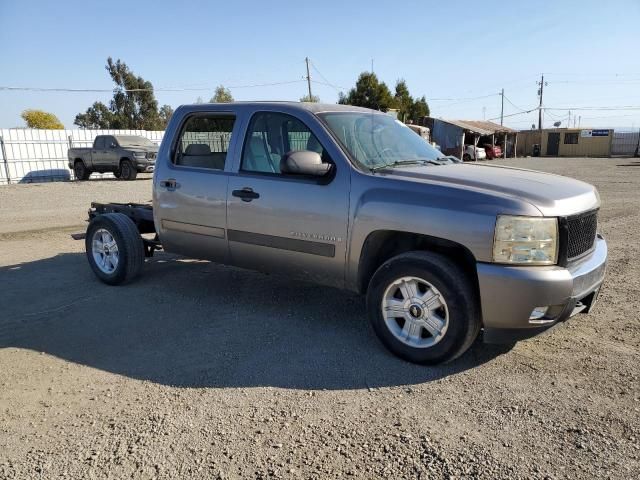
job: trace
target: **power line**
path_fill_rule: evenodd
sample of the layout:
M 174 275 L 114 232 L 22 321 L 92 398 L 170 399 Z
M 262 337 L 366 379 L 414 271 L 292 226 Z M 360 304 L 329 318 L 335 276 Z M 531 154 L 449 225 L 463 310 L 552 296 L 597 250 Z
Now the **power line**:
M 338 86 L 329 81 L 322 73 L 311 59 L 309 61 L 314 69 L 318 74 L 324 81 L 326 83 L 320 83 L 329 86 L 333 88 L 339 93 L 344 90 L 348 90 L 347 88 Z M 321 82 L 316 82 L 319 83 Z
M 119 88 L 105 89 L 91 89 L 69 88 L 56 88 L 34 87 L 12 86 L 0 86 L 0 90 L 5 91 L 22 91 L 45 92 L 57 92 L 80 93 L 111 93 L 115 91 L 126 92 L 141 92 L 145 91 L 166 92 L 197 91 L 212 91 L 216 87 L 182 88 L 159 88 L 137 89 L 123 89 Z M 292 84 L 307 81 L 303 79 L 296 80 L 256 84 L 252 84 L 229 86 L 225 88 L 233 89 L 250 88 L 272 86 Z

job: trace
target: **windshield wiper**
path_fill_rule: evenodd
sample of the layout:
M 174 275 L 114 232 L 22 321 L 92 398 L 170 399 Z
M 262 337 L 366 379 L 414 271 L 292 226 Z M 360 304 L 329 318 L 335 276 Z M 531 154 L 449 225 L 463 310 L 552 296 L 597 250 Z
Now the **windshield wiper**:
M 415 159 L 413 160 L 400 160 L 385 164 L 370 167 L 370 170 L 373 172 L 386 168 L 391 168 L 406 165 L 424 164 L 439 165 L 443 165 L 443 163 L 434 160 L 428 159 Z

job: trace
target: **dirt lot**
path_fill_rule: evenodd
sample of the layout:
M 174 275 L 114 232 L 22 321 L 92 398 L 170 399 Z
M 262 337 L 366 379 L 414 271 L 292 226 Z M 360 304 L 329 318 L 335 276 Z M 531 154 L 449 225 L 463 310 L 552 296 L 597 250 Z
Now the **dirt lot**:
M 418 367 L 394 358 L 383 349 L 366 323 L 363 299 L 351 294 L 203 262 L 188 261 L 161 254 L 149 262 L 141 279 L 126 287 L 107 287 L 96 280 L 85 261 L 82 242 L 71 241 L 68 233 L 81 230 L 90 200 L 149 201 L 151 181 L 97 181 L 0 187 L 0 478 L 332 478 L 350 476 L 367 478 L 637 478 L 640 473 L 640 261 L 640 163 L 624 159 L 522 159 L 505 163 L 573 176 L 597 185 L 603 200 L 599 227 L 610 243 L 609 274 L 595 313 L 579 316 L 551 333 L 506 349 L 475 344 L 471 351 L 453 364 L 437 368 Z

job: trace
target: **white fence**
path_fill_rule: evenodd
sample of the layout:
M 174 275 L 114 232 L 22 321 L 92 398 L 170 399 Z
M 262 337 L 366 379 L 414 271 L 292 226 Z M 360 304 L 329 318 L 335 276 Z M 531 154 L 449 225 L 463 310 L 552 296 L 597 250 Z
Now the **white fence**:
M 73 173 L 68 167 L 67 152 L 69 148 L 80 147 L 91 147 L 96 136 L 108 134 L 137 135 L 143 136 L 159 144 L 163 137 L 164 131 L 118 130 L 87 130 L 83 129 L 63 130 L 17 129 L 0 129 L 0 184 L 40 182 L 47 181 L 68 180 L 73 178 Z M 109 173 L 100 174 L 93 173 L 92 177 L 113 176 Z
M 637 151 L 640 139 L 640 132 L 636 131 L 614 131 L 611 147 L 611 155 L 634 155 Z

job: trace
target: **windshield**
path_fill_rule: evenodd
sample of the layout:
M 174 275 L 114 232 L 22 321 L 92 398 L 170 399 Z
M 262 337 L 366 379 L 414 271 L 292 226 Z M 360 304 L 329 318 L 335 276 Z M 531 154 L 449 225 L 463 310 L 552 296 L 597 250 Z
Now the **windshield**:
M 444 157 L 443 154 L 401 122 L 388 115 L 377 113 L 355 112 L 333 112 L 320 114 L 320 116 L 349 152 L 353 159 L 366 168 L 375 169 L 391 165 L 423 163 L 428 164 L 436 164 L 454 163 Z
M 118 135 L 116 138 L 119 145 L 123 147 L 133 146 L 148 147 L 155 147 L 155 144 L 147 138 L 139 136 L 122 136 Z

